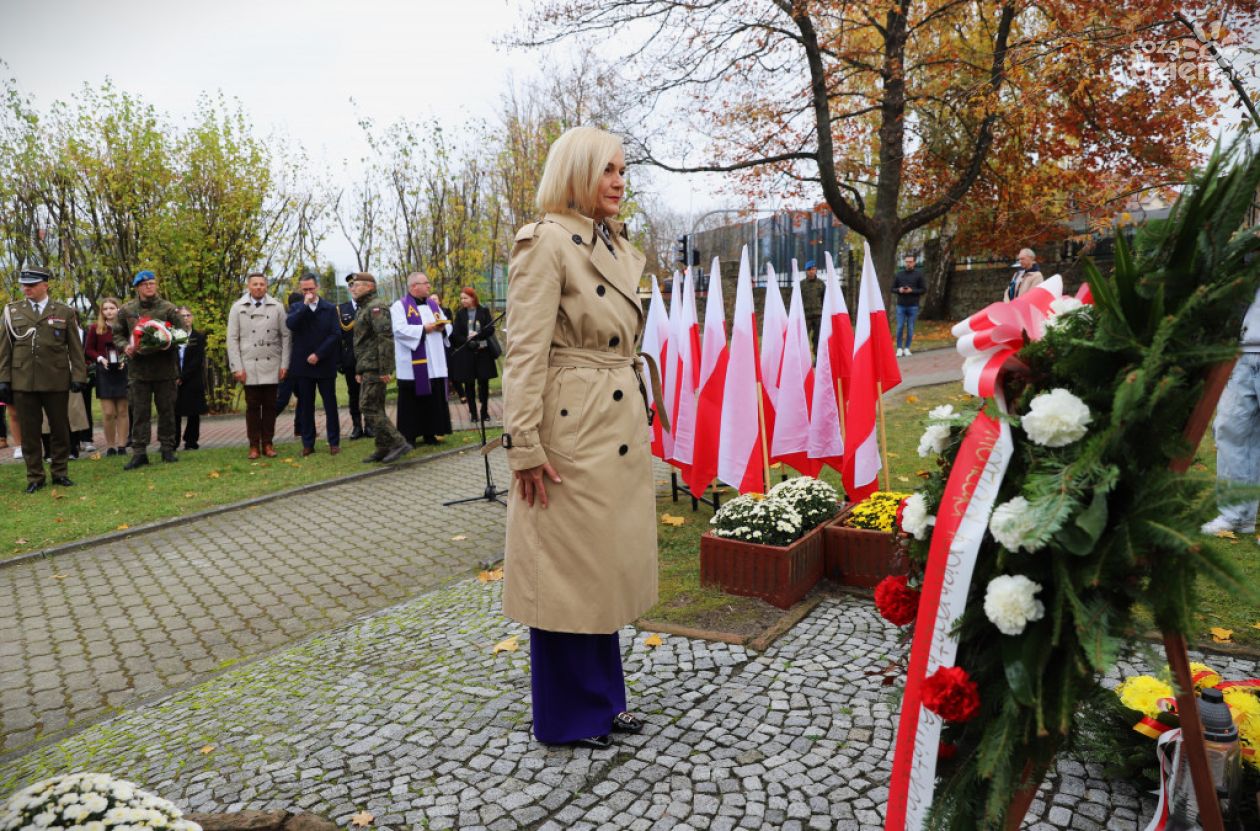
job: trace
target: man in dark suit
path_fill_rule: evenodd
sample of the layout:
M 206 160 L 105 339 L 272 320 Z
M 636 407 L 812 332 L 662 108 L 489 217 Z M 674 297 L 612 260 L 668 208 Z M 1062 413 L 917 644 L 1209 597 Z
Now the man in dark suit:
M 360 385 L 356 378 L 354 343 L 354 321 L 359 307 L 352 295 L 350 300 L 338 306 L 340 329 L 340 370 L 343 374 L 348 389 L 349 407 L 353 428 L 349 438 L 352 440 L 373 435 L 370 427 L 364 428 L 360 405 Z M 350 274 L 345 278 L 347 285 L 353 282 L 354 274 Z
M 306 272 L 298 282 L 303 301 L 291 305 L 286 324 L 293 335 L 289 374 L 296 379 L 297 412 L 303 445 L 302 456 L 314 453 L 315 435 L 314 401 L 317 388 L 324 407 L 328 442 L 331 455 L 339 453 L 340 428 L 336 397 L 336 378 L 341 336 L 337 308 L 319 296 L 319 282 L 314 274 Z
M 185 451 L 199 449 L 200 417 L 208 411 L 205 390 L 205 334 L 193 328 L 194 315 L 188 307 L 182 306 L 177 309 L 184 322 L 184 328 L 189 334 L 187 342 L 179 346 L 179 357 L 180 376 L 178 380 L 176 410 L 176 437 L 182 436 Z M 186 426 L 180 423 L 187 418 Z

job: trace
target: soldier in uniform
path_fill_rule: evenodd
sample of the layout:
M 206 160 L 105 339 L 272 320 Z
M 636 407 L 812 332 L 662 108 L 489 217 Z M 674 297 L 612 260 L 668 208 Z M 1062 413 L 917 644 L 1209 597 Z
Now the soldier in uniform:
M 361 384 L 360 395 L 362 415 L 375 437 L 376 449 L 364 462 L 393 462 L 414 449 L 385 415 L 385 399 L 386 387 L 392 379 L 395 361 L 390 304 L 377 295 L 375 278 L 370 274 L 357 272 L 349 288 L 359 308 L 353 325 L 356 380 Z
M 0 399 L 13 405 L 21 428 L 23 457 L 27 468 L 27 494 L 33 494 L 45 485 L 41 439 L 41 423 L 46 416 L 51 433 L 51 477 L 54 484 L 67 487 L 73 484 L 68 477 L 68 461 L 70 453 L 69 394 L 79 394 L 87 385 L 87 373 L 77 314 L 69 305 L 50 299 L 48 295 L 48 281 L 51 275 L 46 270 L 31 268 L 20 273 L 19 282 L 27 300 L 12 302 L 5 307 L 0 332 Z
M 351 440 L 373 435 L 371 429 L 364 430 L 360 406 L 360 385 L 356 378 L 354 344 L 354 323 L 358 307 L 353 297 L 338 307 L 341 334 L 340 347 L 340 368 L 346 382 L 349 398 L 349 407 L 353 428 L 349 436 Z M 345 277 L 348 288 L 354 280 L 353 272 Z
M 141 352 L 133 342 L 133 329 L 143 317 L 170 324 L 170 328 L 182 328 L 185 324 L 175 305 L 159 296 L 156 275 L 152 270 L 142 270 L 135 275 L 132 283 L 138 297 L 122 306 L 113 322 L 113 337 L 116 348 L 128 355 L 128 402 L 133 421 L 130 438 L 132 455 L 123 470 L 132 470 L 148 464 L 147 447 L 151 439 L 151 410 L 155 405 L 158 413 L 158 436 L 163 462 L 177 462 L 175 451 L 178 441 L 175 414 L 180 373 L 178 349 L 172 348 Z
M 812 260 L 805 262 L 805 277 L 800 284 L 803 309 L 807 327 L 813 346 L 817 350 L 822 313 L 825 285 L 824 281 L 818 278 L 816 263 Z

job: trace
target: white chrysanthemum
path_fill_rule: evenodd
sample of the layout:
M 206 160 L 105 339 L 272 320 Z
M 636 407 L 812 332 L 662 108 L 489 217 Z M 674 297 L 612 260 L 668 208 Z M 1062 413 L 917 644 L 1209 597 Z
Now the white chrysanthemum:
M 1010 551 L 1015 552 L 1022 548 L 1031 554 L 1043 547 L 1044 542 L 1039 539 L 1038 528 L 1030 508 L 1030 504 L 1024 497 L 1016 497 L 998 506 L 994 510 L 989 523 L 989 528 L 995 539 L 1004 547 Z
M 995 578 L 988 583 L 983 607 L 987 617 L 1004 635 L 1017 635 L 1023 632 L 1027 624 L 1043 618 L 1045 605 L 1034 597 L 1043 587 L 1023 575 L 1003 576 Z
M 918 447 L 918 456 L 925 457 L 941 454 L 947 445 L 950 434 L 949 426 L 942 424 L 930 424 L 926 429 L 920 439 Z
M 1051 302 L 1049 309 L 1049 314 L 1043 325 L 1047 327 L 1053 327 L 1061 323 L 1064 316 L 1075 313 L 1083 309 L 1088 311 L 1088 306 L 1073 296 L 1063 296 Z
M 1092 419 L 1088 406 L 1079 398 L 1066 389 L 1057 388 L 1033 398 L 1028 413 L 1020 420 L 1024 431 L 1033 442 L 1046 447 L 1063 447 L 1081 438 L 1088 432 L 1087 427 Z
M 929 420 L 937 421 L 938 420 L 948 420 L 958 415 L 951 404 L 944 404 L 931 409 L 928 415 Z
M 925 539 L 927 530 L 934 520 L 928 513 L 927 499 L 921 493 L 916 493 L 908 497 L 902 514 L 902 530 L 920 540 Z

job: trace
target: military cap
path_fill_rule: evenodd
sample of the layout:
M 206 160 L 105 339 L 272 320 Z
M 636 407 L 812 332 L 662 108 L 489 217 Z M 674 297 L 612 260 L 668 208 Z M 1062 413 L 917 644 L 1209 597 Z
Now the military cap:
M 156 279 L 156 276 L 154 272 L 148 269 L 137 272 L 131 286 L 136 287 L 142 283 Z
M 816 264 L 814 260 L 807 260 L 804 265 L 804 270 L 807 271 L 816 267 Z
M 376 283 L 376 279 L 372 274 L 365 272 L 360 272 L 352 275 L 354 281 L 361 281 L 370 282 L 374 284 Z
M 356 275 L 355 273 L 350 273 L 345 276 L 344 280 L 347 285 L 355 281 Z
M 52 277 L 51 273 L 44 269 L 40 268 L 29 268 L 21 271 L 19 277 L 19 283 L 23 285 L 33 285 L 50 280 Z

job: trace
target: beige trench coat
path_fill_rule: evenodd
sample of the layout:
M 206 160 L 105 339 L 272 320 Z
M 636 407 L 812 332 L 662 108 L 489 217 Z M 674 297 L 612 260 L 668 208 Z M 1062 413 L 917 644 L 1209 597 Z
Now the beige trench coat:
M 503 378 L 505 435 L 510 468 L 521 471 L 550 461 L 563 483 L 545 482 L 550 507 L 528 506 L 514 487 L 508 504 L 503 603 L 506 616 L 543 630 L 595 634 L 613 633 L 648 610 L 657 600 L 657 554 L 655 493 L 646 408 L 634 362 L 644 317 L 637 290 L 645 259 L 623 236 L 621 223 L 610 222 L 615 255 L 596 233 L 593 220 L 573 214 L 548 214 L 541 222 L 525 226 L 516 237 L 509 268 L 507 338 Z
M 265 294 L 261 306 L 255 307 L 253 298 L 247 294 L 229 308 L 227 346 L 230 370 L 234 373 L 242 370 L 246 372 L 245 385 L 274 385 L 280 382 L 279 372 L 281 368 L 287 369 L 290 362 L 291 334 L 286 324 L 287 315 L 283 306 L 273 297 Z

